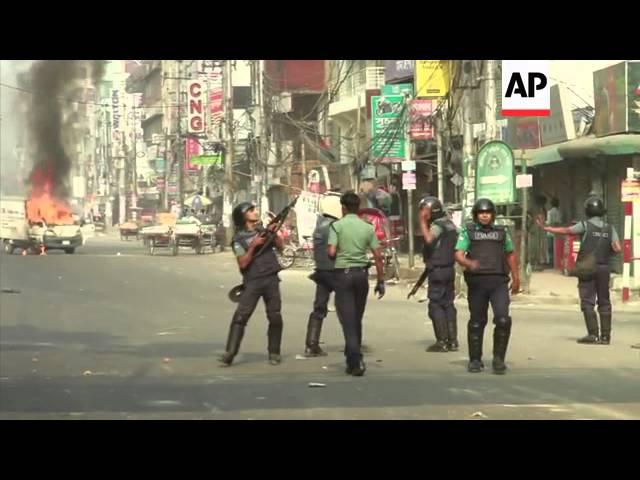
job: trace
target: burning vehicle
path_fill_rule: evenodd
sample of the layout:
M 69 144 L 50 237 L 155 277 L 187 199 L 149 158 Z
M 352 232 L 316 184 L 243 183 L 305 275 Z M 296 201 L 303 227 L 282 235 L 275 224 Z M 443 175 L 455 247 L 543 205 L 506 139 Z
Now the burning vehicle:
M 62 250 L 68 254 L 73 254 L 77 248 L 83 244 L 83 238 L 79 222 L 74 220 L 71 208 L 65 201 L 55 197 L 52 193 L 52 184 L 50 171 L 35 169 L 32 176 L 32 189 L 29 197 L 21 202 L 15 199 L 3 200 L 3 209 L 7 212 L 11 212 L 2 223 L 2 238 L 5 252 L 12 253 L 15 248 L 20 248 L 25 252 L 30 249 L 43 254 L 47 250 Z

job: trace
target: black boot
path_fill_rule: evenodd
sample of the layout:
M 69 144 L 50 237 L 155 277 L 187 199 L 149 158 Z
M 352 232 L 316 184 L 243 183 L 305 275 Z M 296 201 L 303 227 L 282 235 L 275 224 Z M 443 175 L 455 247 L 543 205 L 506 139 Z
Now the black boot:
M 459 347 L 457 336 L 457 313 L 455 307 L 451 306 L 446 310 L 447 318 L 447 347 L 448 351 L 458 351 Z
M 314 357 L 325 356 L 328 354 L 323 351 L 319 345 L 320 336 L 322 327 L 322 320 L 319 320 L 311 316 L 308 321 L 306 341 L 305 344 L 305 357 Z
M 612 315 L 610 311 L 609 313 L 600 313 L 600 343 L 604 345 L 610 345 L 611 323 Z
M 494 342 L 493 347 L 493 361 L 492 363 L 493 373 L 498 374 L 504 374 L 507 368 L 505 362 L 506 352 L 510 336 L 511 328 L 511 317 L 504 317 L 502 318 L 496 318 L 493 339 Z
M 483 337 L 484 331 L 484 326 L 477 323 L 468 322 L 468 344 L 470 361 L 468 367 L 468 371 L 472 373 L 480 372 L 485 367 L 481 360 L 482 356 Z
M 243 338 L 245 329 L 244 325 L 236 323 L 232 323 L 230 327 L 225 353 L 218 360 L 223 364 L 220 366 L 230 366 L 238 352 Z
M 447 351 L 447 319 L 443 317 L 437 316 L 432 316 L 431 321 L 433 324 L 433 332 L 436 338 L 436 343 L 428 347 L 427 348 L 427 352 L 434 352 L 443 353 Z
M 345 371 L 348 375 L 357 376 L 363 376 L 366 370 L 366 365 L 363 360 L 361 355 L 359 360 L 355 361 L 347 361 L 347 367 Z
M 598 321 L 596 312 L 592 310 L 584 310 L 583 313 L 588 335 L 577 340 L 577 343 L 584 344 L 595 344 L 599 343 L 598 332 Z
M 269 363 L 272 365 L 277 365 L 281 363 L 281 359 L 280 352 L 283 328 L 283 321 L 275 322 L 270 321 L 268 328 L 268 343 Z

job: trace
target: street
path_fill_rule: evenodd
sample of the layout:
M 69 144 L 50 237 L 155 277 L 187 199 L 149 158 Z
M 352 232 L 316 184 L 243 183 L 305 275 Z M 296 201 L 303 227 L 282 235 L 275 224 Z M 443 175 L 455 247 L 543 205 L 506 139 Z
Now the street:
M 577 345 L 574 339 L 585 334 L 581 313 L 573 306 L 514 307 L 513 332 L 507 356 L 508 375 L 498 376 L 490 374 L 492 327 L 485 330 L 484 359 L 488 369 L 478 374 L 466 373 L 466 324 L 469 313 L 462 302 L 457 310 L 461 351 L 439 354 L 423 351 L 434 340 L 431 324 L 426 317 L 426 303 L 406 300 L 407 285 L 389 286 L 383 301 L 370 296 L 365 316 L 366 374 L 362 379 L 344 375 L 343 340 L 335 313 L 328 313 L 322 338 L 329 357 L 302 359 L 307 319 L 313 299 L 313 285 L 307 271 L 295 270 L 282 272 L 284 336 L 281 366 L 267 365 L 265 316 L 262 304 L 251 319 L 239 356 L 231 368 L 219 368 L 216 358 L 223 350 L 234 305 L 227 298 L 228 289 L 241 282 L 234 259 L 229 252 L 196 256 L 186 248 L 176 258 L 163 251 L 151 257 L 138 241 L 96 236 L 71 256 L 57 251 L 45 256 L 0 255 L 0 419 L 511 419 L 640 419 L 640 350 L 629 348 L 640 340 L 640 319 L 636 313 L 615 313 L 611 347 Z

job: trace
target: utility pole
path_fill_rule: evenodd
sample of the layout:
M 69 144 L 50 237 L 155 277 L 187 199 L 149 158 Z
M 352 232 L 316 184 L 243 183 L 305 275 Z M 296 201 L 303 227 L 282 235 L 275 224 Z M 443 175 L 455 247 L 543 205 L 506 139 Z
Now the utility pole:
M 463 130 L 463 173 L 464 179 L 462 195 L 463 219 L 463 223 L 467 221 L 471 215 L 471 211 L 475 198 L 475 162 L 473 148 L 473 127 L 471 121 L 472 99 L 472 90 L 468 88 L 462 92 L 462 108 Z
M 413 204 L 413 190 L 408 188 L 407 193 L 408 233 L 408 265 L 410 269 L 413 269 L 415 264 L 414 231 Z M 404 127 L 405 129 L 405 161 L 412 161 L 411 150 L 410 127 L 409 115 L 410 117 L 410 96 L 406 94 L 405 101 L 405 113 L 407 121 Z
M 301 128 L 300 133 L 300 145 L 301 165 L 302 183 L 302 187 L 303 191 L 307 191 L 307 176 L 306 167 L 305 144 L 305 135 L 304 130 L 305 129 Z
M 234 125 L 233 102 L 232 60 L 225 60 L 224 65 L 224 103 L 226 118 L 225 126 L 226 147 L 224 155 L 225 173 L 223 196 L 223 225 L 225 228 L 226 242 L 230 244 L 232 236 L 231 219 L 233 196 L 233 170 L 234 148 Z
M 497 105 L 496 86 L 496 82 L 497 62 L 494 60 L 487 60 L 485 66 L 486 73 L 485 82 L 485 111 L 486 133 L 485 137 L 487 142 L 498 139 L 498 135 L 496 109 Z
M 443 120 L 439 117 L 435 119 L 435 127 L 437 150 L 437 174 L 438 196 L 440 200 L 444 204 L 445 199 L 444 192 L 444 169 L 443 164 L 444 160 L 443 147 L 443 137 L 442 133 L 443 127 Z
M 182 90 L 183 66 L 183 60 L 178 60 L 177 88 L 178 108 L 176 117 L 177 119 L 175 146 L 174 152 L 175 156 L 174 160 L 177 166 L 177 199 L 179 207 L 182 208 L 184 203 L 184 152 L 181 148 L 182 143 L 181 120 L 181 111 L 183 94 Z

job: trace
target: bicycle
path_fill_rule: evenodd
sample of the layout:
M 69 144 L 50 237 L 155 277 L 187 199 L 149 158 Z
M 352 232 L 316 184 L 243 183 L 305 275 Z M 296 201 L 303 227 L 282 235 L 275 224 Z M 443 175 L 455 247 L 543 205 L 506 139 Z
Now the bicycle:
M 283 269 L 291 268 L 295 265 L 300 267 L 313 269 L 315 266 L 312 236 L 303 236 L 304 241 L 301 245 L 293 242 L 285 246 L 282 253 L 279 256 L 280 263 Z
M 382 251 L 383 263 L 385 279 L 387 281 L 392 281 L 396 283 L 400 281 L 400 265 L 395 244 L 403 237 L 400 236 L 386 240 L 381 240 L 380 244 Z M 373 258 L 370 253 L 370 260 L 373 262 Z

